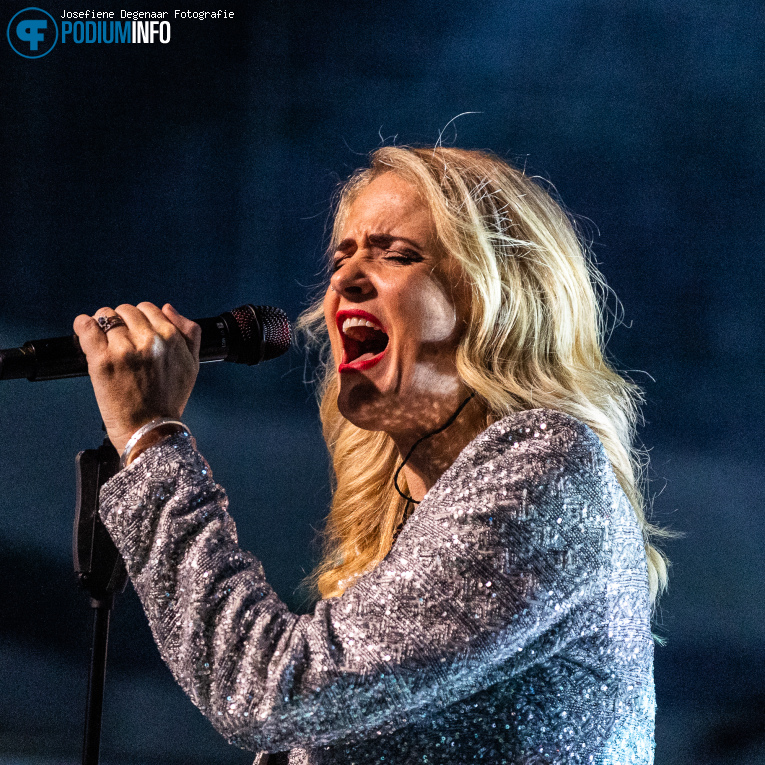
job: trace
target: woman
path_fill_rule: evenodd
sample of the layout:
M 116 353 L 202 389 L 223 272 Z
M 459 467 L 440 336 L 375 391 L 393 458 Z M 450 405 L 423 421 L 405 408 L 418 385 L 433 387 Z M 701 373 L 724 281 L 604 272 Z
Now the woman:
M 332 353 L 325 370 L 320 412 L 337 479 L 318 584 L 322 597 L 312 615 L 292 615 L 267 584 L 258 560 L 239 548 L 224 494 L 179 422 L 196 376 L 199 330 L 169 306 L 121 306 L 75 322 L 109 436 L 128 464 L 101 492 L 102 517 L 123 554 L 162 653 L 182 687 L 222 734 L 242 747 L 273 752 L 291 750 L 290 763 L 649 763 L 653 761 L 653 688 L 650 607 L 667 574 L 663 558 L 648 542 L 652 529 L 643 518 L 631 443 L 638 391 L 606 365 L 601 348 L 600 315 L 593 286 L 602 286 L 564 213 L 547 194 L 521 173 L 485 153 L 438 148 L 383 148 L 341 190 L 333 232 L 331 275 L 323 302 L 303 317 L 302 326 L 327 331 Z

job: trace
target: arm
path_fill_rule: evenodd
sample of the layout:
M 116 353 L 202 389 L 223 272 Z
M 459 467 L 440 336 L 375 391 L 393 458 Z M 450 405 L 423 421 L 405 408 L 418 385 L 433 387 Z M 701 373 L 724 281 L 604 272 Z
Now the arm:
M 213 482 L 208 466 L 189 442 L 178 436 L 147 451 L 102 489 L 102 516 L 125 559 L 162 654 L 180 684 L 224 736 L 245 748 L 278 750 L 362 738 L 402 726 L 423 710 L 444 706 L 509 677 L 560 649 L 561 622 L 579 631 L 576 606 L 601 594 L 607 557 L 607 518 L 612 500 L 612 477 L 598 440 L 587 428 L 565 416 L 545 411 L 544 429 L 539 413 L 528 412 L 496 424 L 467 447 L 418 507 L 387 559 L 340 597 L 319 602 L 312 616 L 291 614 L 266 582 L 259 561 L 239 548 L 224 492 Z

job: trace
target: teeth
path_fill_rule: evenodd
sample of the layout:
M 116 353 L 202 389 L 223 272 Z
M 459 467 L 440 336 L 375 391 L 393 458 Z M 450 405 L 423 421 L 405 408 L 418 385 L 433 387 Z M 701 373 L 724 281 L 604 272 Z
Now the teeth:
M 346 333 L 349 328 L 357 326 L 366 326 L 377 330 L 382 331 L 379 325 L 359 317 L 352 317 L 345 319 L 342 325 L 342 332 Z

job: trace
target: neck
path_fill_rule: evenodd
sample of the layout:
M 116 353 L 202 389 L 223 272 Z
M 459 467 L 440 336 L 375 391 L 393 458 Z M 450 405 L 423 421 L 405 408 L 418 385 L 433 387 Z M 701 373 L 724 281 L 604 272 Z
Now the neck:
M 424 439 L 419 443 L 406 461 L 402 470 L 408 486 L 408 494 L 417 502 L 421 501 L 427 492 L 451 465 L 466 445 L 476 437 L 486 426 L 486 414 L 475 399 L 471 399 L 459 414 L 454 422 L 441 432 Z M 412 448 L 424 434 L 408 434 L 391 434 L 402 458 L 406 459 Z

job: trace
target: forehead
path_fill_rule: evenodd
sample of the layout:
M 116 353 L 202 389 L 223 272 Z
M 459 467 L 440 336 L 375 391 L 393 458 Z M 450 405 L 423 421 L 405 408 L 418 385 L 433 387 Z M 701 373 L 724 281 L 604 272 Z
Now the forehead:
M 398 234 L 409 236 L 415 235 L 422 241 L 418 242 L 424 247 L 434 236 L 434 225 L 429 209 L 416 187 L 392 172 L 386 172 L 373 180 L 362 190 L 351 204 L 342 226 L 341 239 L 351 236 L 357 236 L 371 233 L 393 235 Z

